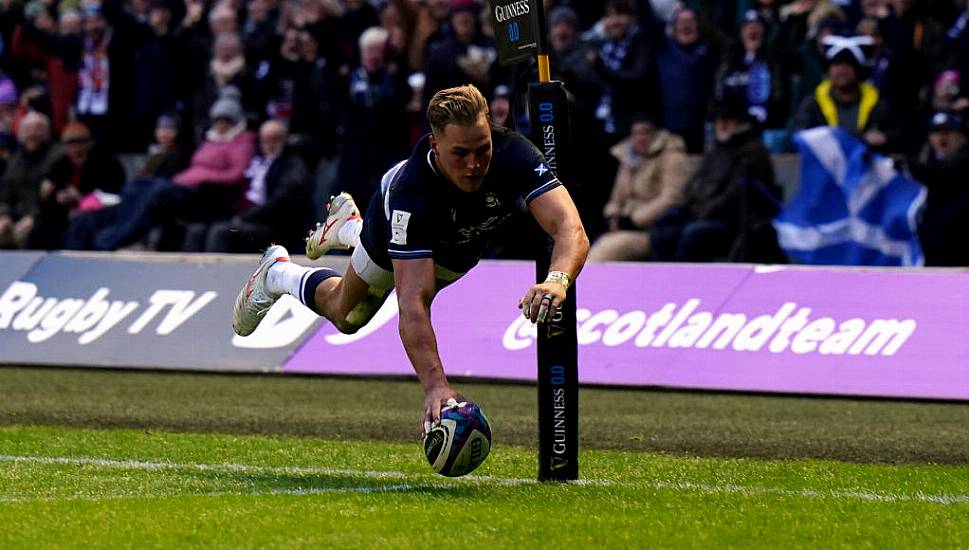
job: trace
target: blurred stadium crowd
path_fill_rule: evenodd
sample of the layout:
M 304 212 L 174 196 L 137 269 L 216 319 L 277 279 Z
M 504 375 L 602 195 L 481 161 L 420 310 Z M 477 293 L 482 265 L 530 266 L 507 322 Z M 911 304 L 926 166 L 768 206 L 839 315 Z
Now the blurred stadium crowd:
M 329 194 L 346 190 L 365 203 L 385 170 L 404 156 L 427 130 L 422 111 L 433 92 L 472 82 L 489 96 L 494 122 L 527 132 L 526 83 L 536 80 L 534 62 L 498 65 L 486 4 L 473 0 L 21 0 L 0 0 L 0 164 L 0 248 L 112 250 L 131 246 L 162 250 L 251 252 L 277 241 L 298 248 L 306 227 L 317 219 Z M 920 232 L 929 265 L 968 265 L 969 152 L 964 115 L 969 107 L 969 0 L 545 0 L 553 77 L 564 81 L 571 93 L 576 162 L 571 182 L 593 245 L 592 260 L 784 261 L 770 225 L 784 197 L 773 164 L 791 150 L 792 131 L 830 125 L 855 134 L 873 150 L 893 156 L 930 189 Z M 531 247 L 514 238 L 492 250 L 493 257 L 528 257 Z

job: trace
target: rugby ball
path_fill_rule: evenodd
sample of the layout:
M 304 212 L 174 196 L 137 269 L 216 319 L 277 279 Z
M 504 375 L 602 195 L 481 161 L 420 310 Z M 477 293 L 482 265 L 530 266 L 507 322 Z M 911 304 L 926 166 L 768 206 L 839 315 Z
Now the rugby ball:
M 459 402 L 450 398 L 441 411 L 441 421 L 439 425 L 429 427 L 424 440 L 424 451 L 427 459 L 432 468 L 442 475 L 450 477 L 462 476 L 475 470 L 486 458 L 490 451 L 492 436 L 490 425 L 478 405 L 471 402 Z

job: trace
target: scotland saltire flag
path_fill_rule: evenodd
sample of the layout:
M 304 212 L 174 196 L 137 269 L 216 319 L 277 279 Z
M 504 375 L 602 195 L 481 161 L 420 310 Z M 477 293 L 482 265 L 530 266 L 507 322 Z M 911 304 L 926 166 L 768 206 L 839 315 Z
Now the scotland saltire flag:
M 921 184 L 895 170 L 891 159 L 880 155 L 868 154 L 866 145 L 851 134 L 835 128 L 820 127 L 799 132 L 793 137 L 802 155 L 800 186 L 797 194 L 774 221 L 779 243 L 794 263 L 822 265 L 909 266 L 924 265 L 924 257 L 917 235 L 917 221 L 928 193 Z

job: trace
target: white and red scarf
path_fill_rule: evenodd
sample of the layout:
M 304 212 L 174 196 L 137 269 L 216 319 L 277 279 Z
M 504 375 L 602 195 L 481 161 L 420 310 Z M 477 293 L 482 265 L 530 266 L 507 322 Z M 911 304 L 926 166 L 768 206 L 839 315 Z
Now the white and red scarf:
M 108 46 L 110 42 L 110 34 L 105 34 L 100 41 L 96 42 L 86 38 L 82 64 L 78 74 L 79 86 L 77 104 L 77 112 L 81 115 L 105 115 L 108 110 L 108 99 L 110 84 L 110 66 L 108 54 Z

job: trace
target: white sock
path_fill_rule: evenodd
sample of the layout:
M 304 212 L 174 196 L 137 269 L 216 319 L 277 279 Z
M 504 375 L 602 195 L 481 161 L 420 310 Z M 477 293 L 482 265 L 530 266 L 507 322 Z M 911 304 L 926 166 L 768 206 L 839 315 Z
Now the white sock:
M 343 244 L 352 248 L 359 246 L 359 238 L 363 225 L 363 218 L 357 218 L 346 222 L 339 230 L 337 234 L 338 241 Z
M 305 274 L 314 271 L 320 268 L 310 268 L 301 266 L 290 261 L 280 261 L 271 266 L 267 274 L 267 290 L 274 294 L 287 293 L 302 301 L 302 291 L 301 284 Z

